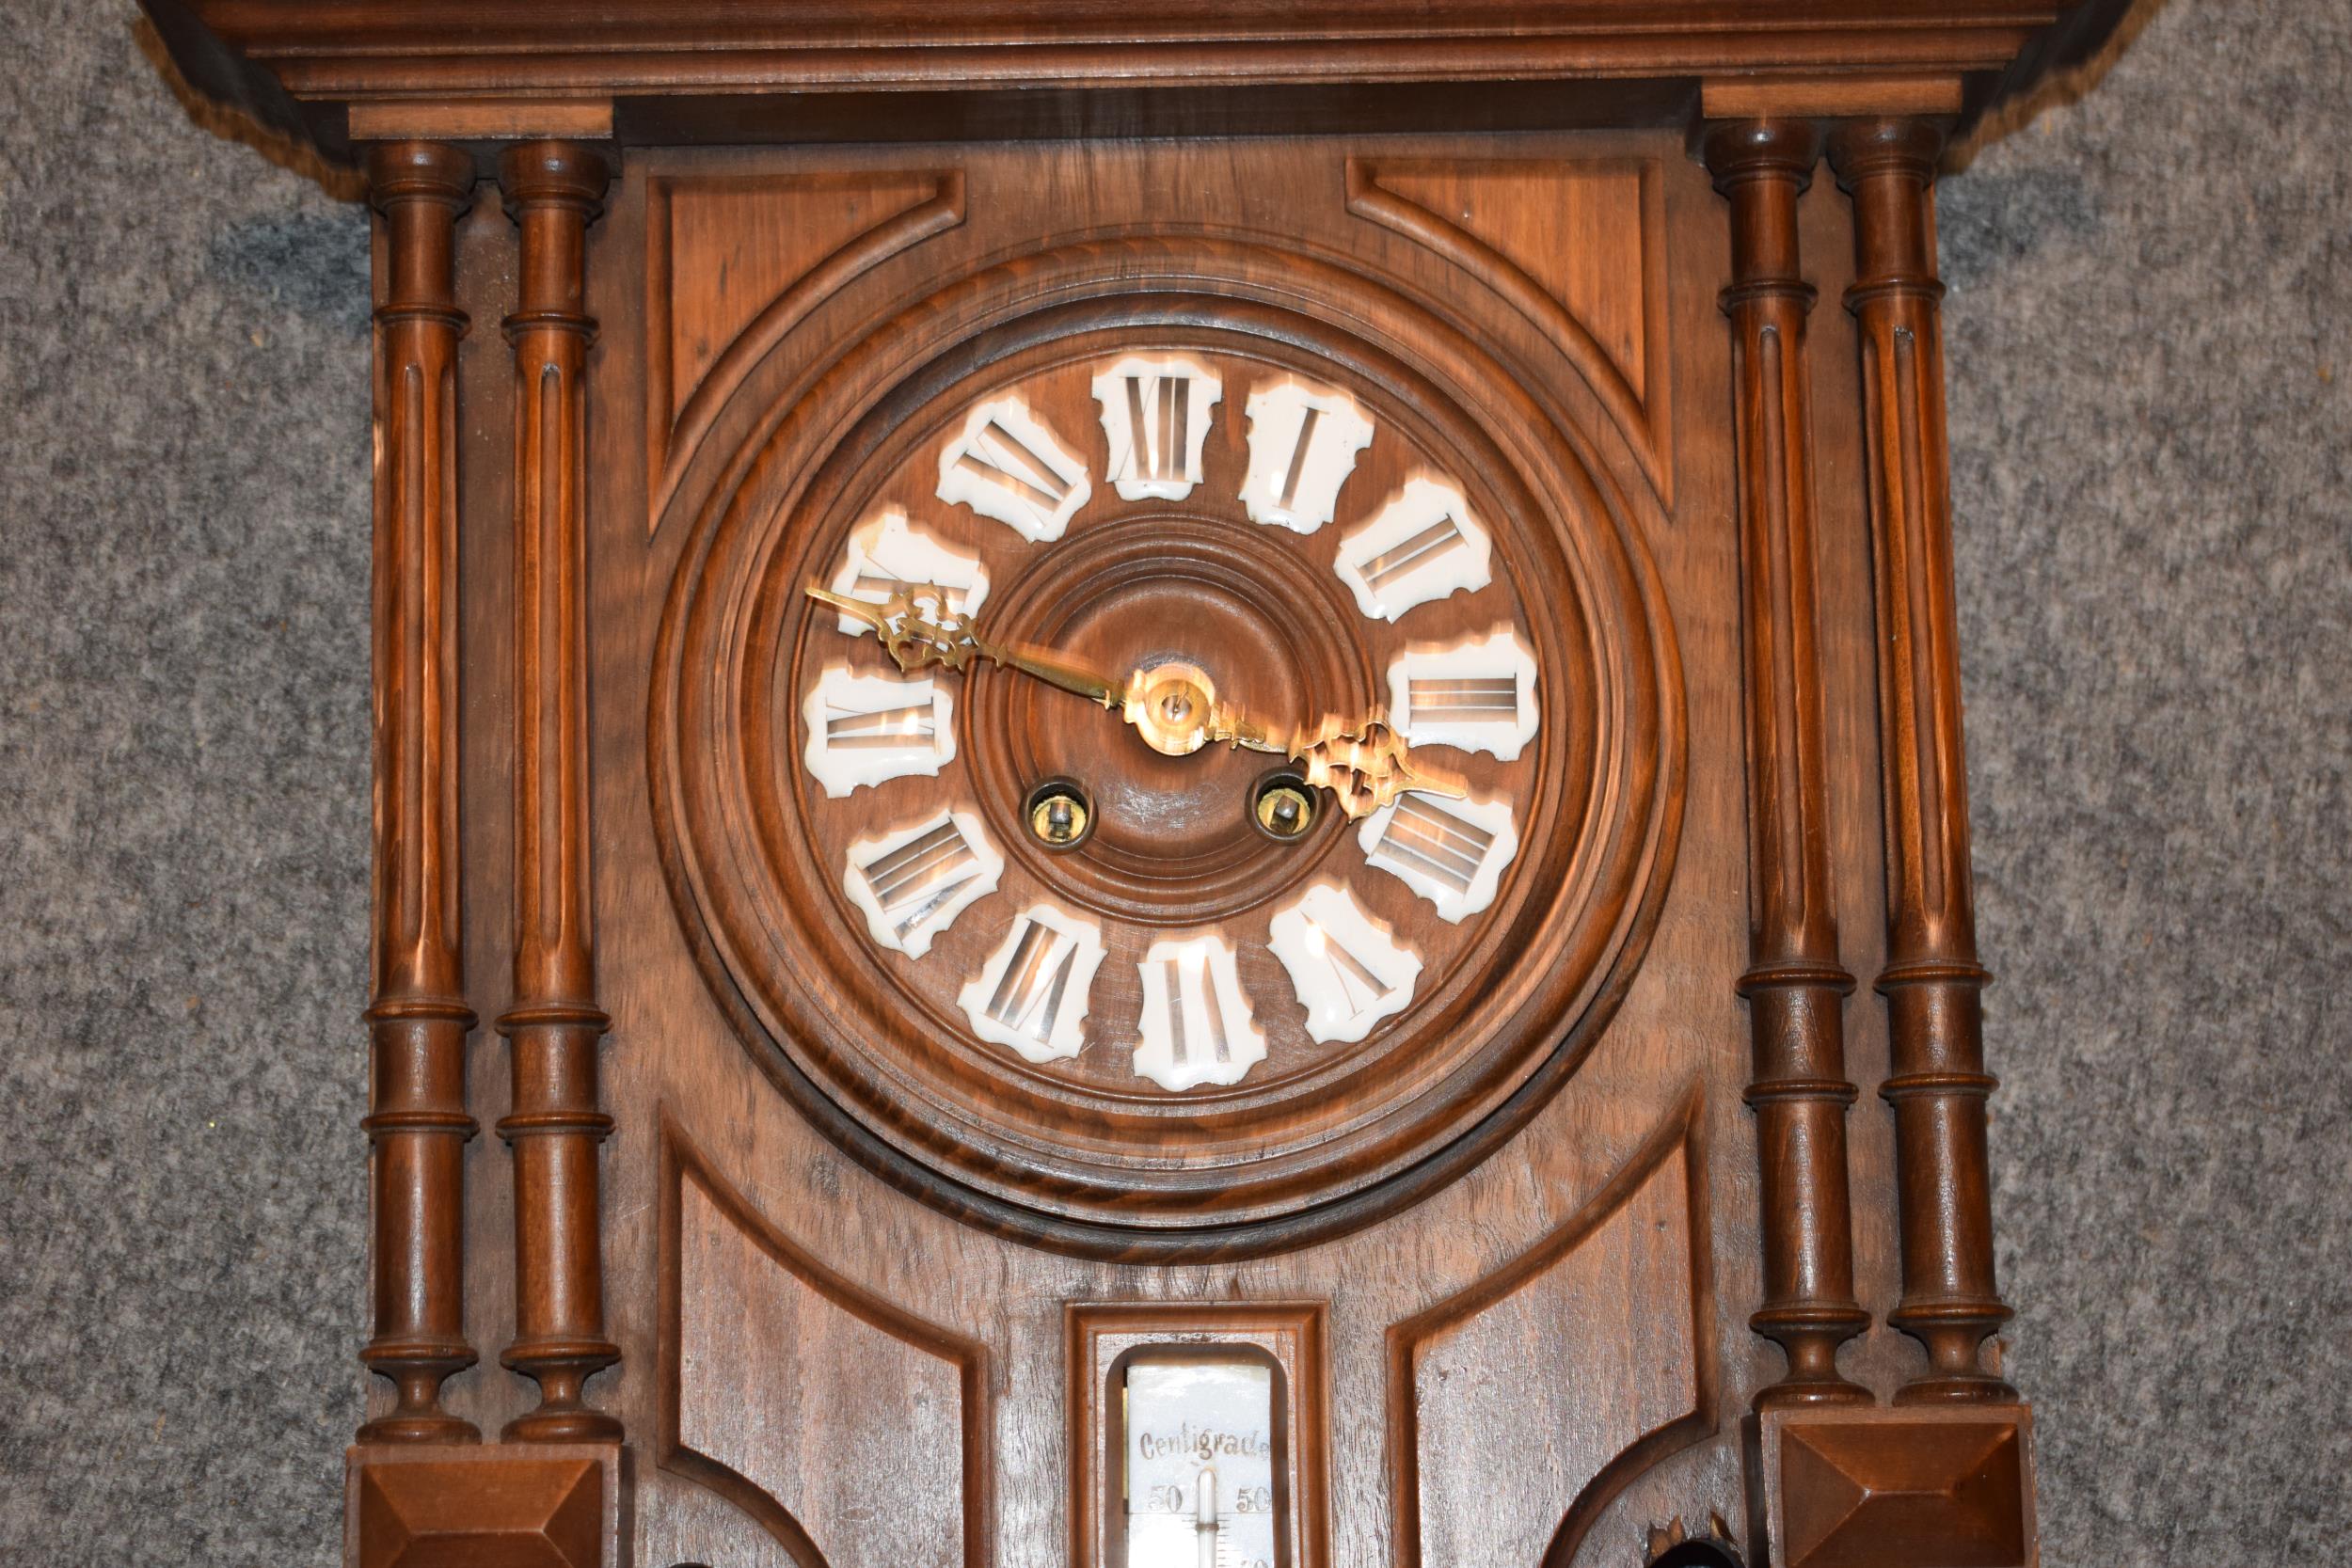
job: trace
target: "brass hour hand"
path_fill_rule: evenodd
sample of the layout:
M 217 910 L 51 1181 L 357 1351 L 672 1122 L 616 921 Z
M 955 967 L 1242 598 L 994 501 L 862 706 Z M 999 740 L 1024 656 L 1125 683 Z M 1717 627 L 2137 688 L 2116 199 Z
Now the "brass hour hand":
M 1351 725 L 1328 715 L 1319 724 L 1282 735 L 1217 699 L 1207 674 L 1187 664 L 1168 663 L 1136 672 L 1127 681 L 1121 713 L 1155 750 L 1180 756 L 1216 742 L 1290 758 L 1310 786 L 1330 790 L 1344 815 L 1352 819 L 1372 816 L 1408 790 L 1460 799 L 1469 793 L 1460 778 L 1414 761 L 1409 743 L 1377 713 Z
M 1291 754 L 1309 784 L 1330 789 L 1345 816 L 1354 820 L 1375 814 L 1406 791 L 1459 799 L 1467 797 L 1467 784 L 1457 776 L 1413 761 L 1410 744 L 1377 713 L 1351 726 L 1329 715 L 1318 726 L 1294 735 Z

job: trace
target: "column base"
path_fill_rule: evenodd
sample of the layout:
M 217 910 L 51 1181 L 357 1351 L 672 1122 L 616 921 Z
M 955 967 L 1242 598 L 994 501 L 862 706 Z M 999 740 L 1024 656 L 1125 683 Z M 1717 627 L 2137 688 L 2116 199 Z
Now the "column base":
M 1768 1544 L 1767 1560 L 1777 1568 L 1878 1568 L 1896 1562 L 1910 1568 L 2039 1568 L 2029 1406 L 2012 1404 L 1956 1409 L 1770 1410 L 1748 1422 L 1752 1528 Z
M 345 1568 L 477 1568 L 491 1562 L 505 1568 L 621 1568 L 627 1452 L 620 1444 L 513 1444 L 460 1449 L 361 1444 L 346 1449 Z

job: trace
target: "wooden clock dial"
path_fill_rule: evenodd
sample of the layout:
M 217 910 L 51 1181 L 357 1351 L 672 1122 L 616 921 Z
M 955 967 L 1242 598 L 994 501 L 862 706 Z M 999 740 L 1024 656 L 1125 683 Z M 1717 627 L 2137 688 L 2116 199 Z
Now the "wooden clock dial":
M 685 841 L 723 960 L 797 1091 L 813 1090 L 858 1123 L 851 1146 L 914 1159 L 933 1197 L 1082 1248 L 1122 1251 L 1279 1243 L 1357 1216 L 1399 1172 L 1458 1146 L 1559 1055 L 1618 933 L 1595 930 L 1629 887 L 1623 825 L 1647 812 L 1645 795 L 1609 788 L 1629 709 L 1657 694 L 1624 665 L 1655 650 L 1622 594 L 1629 562 L 1596 486 L 1534 486 L 1471 414 L 1407 367 L 1326 325 L 1275 312 L 1222 311 L 1212 327 L 1181 299 L 1147 298 L 1066 319 L 998 325 L 977 354 L 919 356 L 785 497 L 748 484 L 677 609 L 685 734 L 719 713 L 718 752 L 681 744 Z M 809 596 L 811 584 L 887 611 L 912 602 L 996 645 L 1127 683 L 1184 670 L 1278 745 L 1162 754 L 1142 720 L 986 657 L 901 666 L 866 619 Z M 1287 752 L 1327 731 L 1379 735 L 1430 784 L 1354 815 Z M 1085 819 L 1057 844 L 1037 816 L 1057 798 Z M 708 829 L 733 852 L 702 862 Z M 700 638 L 723 603 L 725 637 Z

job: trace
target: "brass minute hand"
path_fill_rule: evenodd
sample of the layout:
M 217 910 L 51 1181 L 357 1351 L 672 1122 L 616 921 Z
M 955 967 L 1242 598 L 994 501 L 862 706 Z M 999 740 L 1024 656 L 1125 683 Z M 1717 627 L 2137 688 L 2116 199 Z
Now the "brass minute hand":
M 977 634 L 971 618 L 950 611 L 946 591 L 931 585 L 908 585 L 881 604 L 841 594 L 811 582 L 804 588 L 808 596 L 868 625 L 902 672 L 913 672 L 935 663 L 962 673 L 975 657 L 1021 672 L 1115 711 L 1120 706 L 1125 683 L 1046 650 L 985 639 Z
M 1412 761 L 1410 744 L 1376 711 L 1352 725 L 1327 714 L 1319 724 L 1283 734 L 1220 701 L 1207 673 L 1190 665 L 1172 662 L 1138 669 L 1120 680 L 1053 652 L 980 637 L 969 617 L 952 611 L 946 591 L 934 585 L 907 585 L 879 605 L 809 583 L 807 595 L 867 625 L 903 673 L 938 665 L 963 673 L 976 657 L 1030 675 L 1118 713 L 1156 751 L 1181 756 L 1217 742 L 1295 761 L 1309 785 L 1330 790 L 1350 819 L 1371 816 L 1408 790 L 1458 798 L 1468 793 L 1461 779 Z

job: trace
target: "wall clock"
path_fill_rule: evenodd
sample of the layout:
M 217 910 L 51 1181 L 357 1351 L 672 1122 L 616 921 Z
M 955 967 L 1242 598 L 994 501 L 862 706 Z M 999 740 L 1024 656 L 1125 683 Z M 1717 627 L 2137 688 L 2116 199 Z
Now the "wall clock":
M 2085 56 L 2116 24 L 2117 5 L 1311 7 L 900 7 L 149 4 L 179 71 L 278 155 L 365 185 L 376 237 L 375 930 L 371 1006 L 372 1409 L 348 1456 L 346 1560 L 364 1568 L 484 1562 L 1136 1568 L 1915 1562 L 1997 1568 L 2036 1562 L 2031 1415 L 2003 1366 L 1959 698 L 1931 192 L 1948 141 Z

